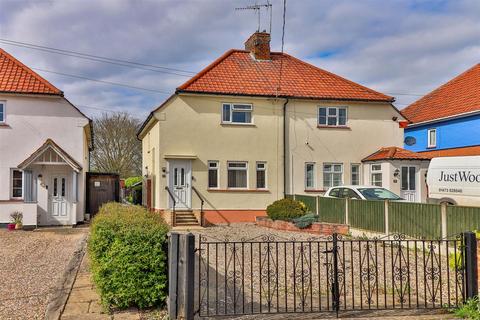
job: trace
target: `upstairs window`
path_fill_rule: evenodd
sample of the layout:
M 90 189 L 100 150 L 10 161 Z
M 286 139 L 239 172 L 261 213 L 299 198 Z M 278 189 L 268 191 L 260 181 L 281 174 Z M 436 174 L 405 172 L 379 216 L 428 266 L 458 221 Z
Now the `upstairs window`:
M 347 107 L 319 107 L 318 120 L 318 126 L 330 126 L 334 127 L 339 126 L 346 126 L 347 120 Z
M 242 188 L 246 189 L 248 185 L 247 180 L 248 171 L 247 162 L 228 162 L 227 164 L 228 176 L 228 180 L 227 184 L 228 188 Z
M 0 124 L 4 124 L 6 121 L 6 103 L 4 101 L 0 101 Z
M 256 188 L 259 189 L 265 189 L 266 187 L 266 163 L 264 162 L 257 162 L 256 165 Z
M 436 129 L 429 129 L 428 132 L 428 146 L 429 148 L 433 148 L 436 147 Z
M 219 186 L 219 162 L 217 161 L 208 161 L 208 188 L 218 188 Z
M 222 123 L 241 124 L 252 124 L 252 109 L 253 109 L 252 105 L 246 104 L 232 104 L 224 103 L 222 109 Z

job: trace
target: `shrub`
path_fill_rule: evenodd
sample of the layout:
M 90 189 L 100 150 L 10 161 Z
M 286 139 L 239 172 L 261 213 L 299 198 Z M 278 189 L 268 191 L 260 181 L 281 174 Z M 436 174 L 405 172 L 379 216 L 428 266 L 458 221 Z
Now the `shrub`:
M 99 213 L 94 217 L 91 227 L 91 236 L 88 244 L 93 280 L 97 287 L 104 306 L 123 308 L 134 306 L 141 308 L 164 305 L 167 294 L 167 255 L 166 248 L 168 227 L 160 216 L 139 206 L 127 206 L 116 203 L 108 203 L 101 207 Z
M 454 310 L 455 315 L 463 319 L 480 319 L 480 307 L 478 298 L 474 298 L 469 300 L 465 303 L 466 304 L 461 305 L 458 309 Z
M 316 214 L 310 213 L 297 218 L 293 219 L 293 224 L 294 222 L 295 226 L 301 229 L 307 228 L 308 227 L 312 225 L 313 223 L 318 221 L 318 217 Z
M 286 199 L 277 200 L 267 207 L 267 214 L 270 219 L 275 220 L 282 220 L 289 221 L 296 218 L 303 216 L 306 212 L 306 206 L 302 202 L 291 199 L 285 198 Z
M 133 176 L 135 177 L 130 177 L 125 180 L 125 186 L 126 188 L 130 188 L 135 184 L 143 180 L 142 176 Z

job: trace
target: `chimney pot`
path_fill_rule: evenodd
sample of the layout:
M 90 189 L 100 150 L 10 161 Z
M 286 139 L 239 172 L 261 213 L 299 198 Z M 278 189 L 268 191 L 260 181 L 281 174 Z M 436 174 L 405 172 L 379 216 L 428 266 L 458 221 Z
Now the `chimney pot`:
M 250 37 L 245 43 L 245 50 L 249 51 L 254 58 L 258 60 L 271 60 L 270 49 L 270 34 L 266 32 L 258 32 L 258 31 L 253 34 Z

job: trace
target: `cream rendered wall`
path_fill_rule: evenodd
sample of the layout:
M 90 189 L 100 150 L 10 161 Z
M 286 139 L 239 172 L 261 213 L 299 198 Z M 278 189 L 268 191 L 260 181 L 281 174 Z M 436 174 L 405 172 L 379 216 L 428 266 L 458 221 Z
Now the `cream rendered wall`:
M 167 185 L 168 173 L 161 172 L 161 168 L 168 168 L 166 155 L 193 155 L 197 157 L 192 163 L 193 184 L 206 200 L 205 209 L 265 209 L 267 205 L 283 196 L 283 164 L 282 160 L 283 146 L 283 118 L 282 114 L 283 99 L 275 100 L 243 97 L 178 95 L 154 114 L 158 121 L 143 138 L 144 166 L 152 163 L 150 151 L 155 147 L 155 169 L 143 170 L 154 176 L 155 194 L 155 209 L 167 208 L 168 196 L 164 189 Z M 253 125 L 229 125 L 221 123 L 222 102 L 253 103 Z M 249 191 L 237 191 L 227 190 L 227 161 L 248 161 L 248 170 Z M 218 160 L 220 168 L 220 191 L 207 190 L 207 160 Z M 267 184 L 268 192 L 259 192 L 255 191 L 256 175 L 256 161 L 267 161 Z M 192 208 L 200 208 L 200 202 L 197 196 L 192 191 Z
M 83 171 L 79 174 L 78 195 L 79 202 L 76 211 L 76 221 L 83 221 L 84 203 L 84 176 L 88 168 L 88 153 L 84 146 L 85 136 L 84 128 L 88 123 L 88 119 L 61 97 L 7 95 L 0 95 L 0 101 L 6 101 L 6 126 L 0 126 L 0 181 L 7 182 L 0 184 L 0 200 L 10 200 L 10 169 L 16 167 L 36 150 L 49 138 L 53 139 L 56 143 L 78 162 L 84 166 Z
M 403 130 L 396 121 L 391 120 L 395 117 L 402 121 L 402 117 L 390 104 L 382 103 L 328 102 L 322 101 L 292 100 L 288 103 L 287 114 L 289 150 L 287 161 L 288 174 L 287 193 L 305 194 L 304 167 L 306 162 L 315 162 L 316 184 L 319 193 L 324 189 L 323 182 L 323 162 L 343 163 L 343 184 L 350 184 L 350 167 L 352 163 L 361 164 L 361 160 L 381 147 L 392 146 L 403 147 Z M 347 123 L 348 129 L 338 128 L 317 128 L 318 106 L 346 106 L 348 117 Z M 362 168 L 361 184 L 366 184 L 366 168 Z

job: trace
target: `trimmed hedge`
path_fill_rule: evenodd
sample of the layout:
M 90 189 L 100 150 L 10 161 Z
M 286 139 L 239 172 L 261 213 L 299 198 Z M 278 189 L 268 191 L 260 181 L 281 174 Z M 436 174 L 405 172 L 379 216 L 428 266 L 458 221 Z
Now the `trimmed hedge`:
M 277 200 L 267 207 L 267 215 L 270 219 L 275 220 L 281 220 L 290 221 L 293 219 L 298 218 L 306 214 L 307 209 L 304 203 L 288 198 L 284 198 L 286 199 Z
M 134 306 L 141 308 L 164 305 L 166 300 L 168 288 L 167 283 L 167 239 L 168 227 L 159 215 L 148 211 L 144 208 L 139 206 L 127 206 L 116 203 L 109 203 L 102 206 L 92 222 L 90 239 L 88 244 L 93 280 L 101 296 L 102 304 L 106 307 L 128 308 Z

